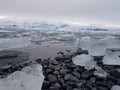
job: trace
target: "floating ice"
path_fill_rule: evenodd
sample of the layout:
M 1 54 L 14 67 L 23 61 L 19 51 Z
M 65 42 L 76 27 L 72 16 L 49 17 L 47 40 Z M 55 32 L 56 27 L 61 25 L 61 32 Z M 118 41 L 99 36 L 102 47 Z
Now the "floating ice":
M 93 56 L 104 56 L 105 54 L 106 49 L 109 48 L 116 48 L 120 47 L 120 40 L 113 37 L 110 37 L 110 36 L 106 38 L 107 37 L 96 39 L 94 36 L 90 38 L 80 39 L 79 44 L 78 46 L 80 46 L 78 47 L 86 50 L 88 50 L 89 54 Z
M 2 50 L 14 48 L 18 48 L 26 46 L 27 46 L 31 43 L 25 38 L 21 38 L 23 37 L 19 38 L 16 38 L 3 40 L 0 40 L 1 41 L 0 44 L 0 50 Z
M 42 71 L 42 66 L 40 64 L 37 64 L 23 68 L 23 70 L 19 71 L 17 71 L 12 74 L 6 78 L 2 79 L 0 79 L 0 90 L 41 90 L 42 85 L 44 78 Z

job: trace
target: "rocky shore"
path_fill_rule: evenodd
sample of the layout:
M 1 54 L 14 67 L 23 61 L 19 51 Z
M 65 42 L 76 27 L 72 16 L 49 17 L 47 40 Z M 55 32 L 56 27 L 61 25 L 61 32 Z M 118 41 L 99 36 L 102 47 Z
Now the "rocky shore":
M 42 59 L 38 59 L 33 62 L 26 63 L 19 65 L 15 66 L 11 64 L 11 65 L 4 66 L 4 68 L 0 68 L 0 76 L 3 78 L 10 74 L 11 73 L 15 72 L 13 71 L 18 71 L 25 67 L 30 65 L 31 64 L 37 63 L 41 64 L 43 68 L 44 80 L 41 90 L 120 90 L 118 89 L 113 89 L 113 86 L 118 85 L 120 85 L 120 66 L 116 65 L 104 65 L 102 61 L 103 60 L 103 56 L 99 56 L 93 57 L 94 60 L 99 67 L 106 72 L 106 76 L 101 76 L 103 72 L 101 71 L 97 72 L 97 74 L 95 74 L 96 68 L 92 68 L 88 70 L 83 66 L 77 65 L 73 63 L 73 57 L 78 56 L 76 55 L 81 55 L 83 54 L 88 55 L 88 51 L 86 50 L 81 50 L 81 49 L 77 51 L 72 53 L 73 52 L 68 51 L 68 53 L 66 54 L 60 51 L 59 53 L 58 51 L 58 56 L 57 56 L 54 58 Z M 1 60 L 6 60 L 9 58 L 14 60 L 15 58 L 17 59 L 21 57 L 23 60 L 27 60 L 25 59 L 28 58 L 28 54 L 24 53 L 17 52 L 15 51 L 10 51 L 13 53 L 8 52 L 4 54 L 1 54 L 0 57 Z M 116 88 L 115 86 L 114 88 Z M 118 86 L 117 88 L 119 88 Z
M 98 75 L 98 76 L 94 74 L 95 68 L 89 69 L 91 70 L 87 70 L 83 67 L 78 65 L 76 65 L 72 62 L 72 58 L 77 55 L 86 54 L 88 54 L 88 52 L 84 50 L 79 50 L 75 53 L 74 53 L 66 55 L 62 52 L 60 52 L 58 53 L 62 55 L 52 59 L 44 59 L 46 60 L 37 59 L 36 62 L 40 63 L 43 67 L 43 73 L 45 77 L 42 88 L 42 90 L 112 90 L 111 88 L 115 85 L 120 85 L 120 72 L 115 69 L 120 69 L 120 66 L 108 65 L 104 65 L 102 62 L 103 57 L 102 56 L 98 57 L 94 57 L 94 60 L 97 64 L 100 67 L 107 73 L 106 77 L 102 77 Z M 120 89 L 116 89 L 114 90 L 118 90 Z

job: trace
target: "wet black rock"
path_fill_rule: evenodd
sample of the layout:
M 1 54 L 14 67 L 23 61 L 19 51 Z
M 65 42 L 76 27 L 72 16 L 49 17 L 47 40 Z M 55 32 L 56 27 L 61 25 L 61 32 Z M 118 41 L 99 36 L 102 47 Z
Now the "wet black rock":
M 54 75 L 48 75 L 48 77 L 47 77 L 50 82 L 57 82 L 57 77 Z
M 80 77 L 80 73 L 76 72 L 75 70 L 72 74 L 78 78 L 80 79 L 81 75 Z
M 53 72 L 53 70 L 51 69 L 46 69 L 46 73 L 49 74 Z
M 106 87 L 100 86 L 96 89 L 99 90 L 110 90 Z
M 73 90 L 73 89 L 70 85 L 69 87 L 68 85 L 67 90 Z
M 53 85 L 48 89 L 51 90 L 60 90 L 61 85 L 57 83 Z
M 89 79 L 93 74 L 93 72 L 89 71 L 84 71 L 82 74 L 82 78 L 85 79 Z
M 120 79 L 120 72 L 114 69 L 110 70 L 110 75 L 111 75 L 115 77 Z
M 60 72 L 60 74 L 65 75 L 70 72 L 69 69 L 61 69 Z
M 79 82 L 79 79 L 71 74 L 67 74 L 67 76 L 66 74 L 64 78 L 66 81 Z
M 45 80 L 44 81 L 42 87 L 44 89 L 48 89 L 50 86 L 50 82 Z
M 84 72 L 85 68 L 84 70 L 84 67 L 80 66 L 78 66 L 73 70 L 80 73 Z
M 59 71 L 55 71 L 54 70 L 53 75 L 59 75 Z

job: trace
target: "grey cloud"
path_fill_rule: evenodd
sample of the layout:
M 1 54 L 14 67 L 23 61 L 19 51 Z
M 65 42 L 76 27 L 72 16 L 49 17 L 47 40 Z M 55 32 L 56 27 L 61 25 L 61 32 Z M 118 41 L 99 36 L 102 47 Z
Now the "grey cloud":
M 93 23 L 105 23 L 103 22 L 115 24 L 120 24 L 120 0 L 0 0 L 0 15 L 8 15 L 25 16 L 41 16 L 57 18 L 59 17 L 62 18 L 67 18 L 69 20 L 86 21 Z

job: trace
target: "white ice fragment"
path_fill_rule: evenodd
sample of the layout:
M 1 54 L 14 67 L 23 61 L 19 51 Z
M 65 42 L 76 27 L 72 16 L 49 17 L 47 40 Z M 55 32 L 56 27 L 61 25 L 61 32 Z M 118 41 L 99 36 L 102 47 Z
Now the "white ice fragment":
M 88 70 L 94 68 L 96 66 L 96 62 L 94 61 L 92 56 L 83 54 L 82 55 L 78 55 L 76 56 L 72 59 L 73 63 L 77 65 L 78 65 L 86 67 L 84 68 Z
M 120 90 L 120 86 L 119 85 L 116 85 L 112 86 L 111 90 Z
M 106 77 L 107 75 L 107 74 L 101 67 L 97 66 L 94 68 L 97 70 L 94 71 L 94 75 L 100 77 Z
M 41 90 L 42 85 L 44 78 L 42 71 L 42 66 L 39 64 L 34 64 L 36 65 L 28 66 L 24 68 L 20 71 L 17 71 L 12 74 L 6 78 L 2 79 L 0 79 L 0 90 Z

